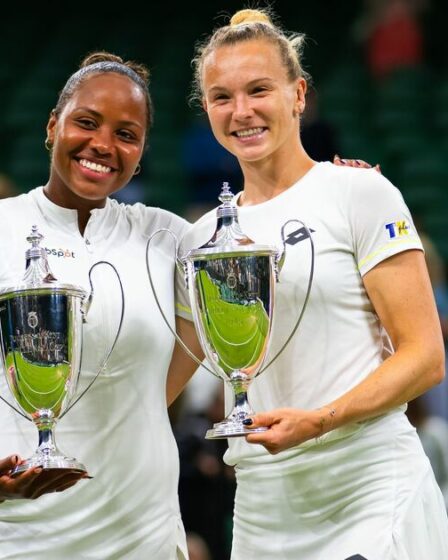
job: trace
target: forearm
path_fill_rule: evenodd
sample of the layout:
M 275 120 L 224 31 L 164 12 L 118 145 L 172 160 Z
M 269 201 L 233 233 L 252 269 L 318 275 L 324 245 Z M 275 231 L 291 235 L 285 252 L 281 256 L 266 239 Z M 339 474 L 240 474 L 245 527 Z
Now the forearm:
M 385 413 L 415 398 L 442 381 L 444 374 L 444 354 L 441 342 L 435 332 L 435 339 L 430 345 L 422 343 L 403 343 L 392 356 L 382 363 L 375 371 L 359 384 L 339 398 L 329 403 L 321 409 L 323 421 L 322 433 L 347 424 L 375 417 Z
M 173 403 L 183 390 L 185 386 L 196 370 L 198 366 L 192 359 L 188 357 L 184 350 L 176 343 L 172 358 L 168 372 L 166 392 L 168 408 Z
M 333 419 L 334 427 L 380 415 L 398 406 L 415 398 L 443 379 L 444 373 L 444 349 L 440 325 L 423 254 L 419 251 L 406 251 L 383 261 L 366 274 L 363 279 L 366 290 L 382 325 L 390 336 L 395 353 L 386 360 L 361 383 L 327 406 L 334 410 Z
M 166 393 L 167 399 L 167 406 L 169 407 L 179 395 L 198 367 L 198 364 L 191 358 L 187 354 L 177 341 L 176 342 L 168 372 Z M 179 317 L 176 320 L 176 329 L 180 338 L 189 349 L 199 360 L 203 359 L 204 355 L 195 331 L 193 323 Z
M 389 335 L 395 352 L 360 383 L 336 399 L 315 410 L 292 409 L 278 409 L 257 415 L 251 420 L 253 428 L 267 425 L 270 429 L 265 432 L 251 434 L 246 438 L 249 442 L 262 444 L 273 454 L 314 438 L 341 426 L 379 416 L 415 398 L 443 379 L 444 373 L 444 352 L 442 334 L 423 255 L 420 251 L 411 250 L 391 257 L 378 264 L 363 277 L 363 282 L 379 321 Z
M 443 355 L 435 345 L 425 351 L 415 345 L 403 346 L 363 381 L 340 397 L 315 410 L 288 408 L 279 409 L 257 414 L 249 420 L 249 426 L 253 428 L 267 425 L 270 429 L 264 432 L 250 434 L 246 438 L 248 442 L 264 445 L 269 452 L 274 454 L 312 439 L 345 425 L 379 416 L 414 398 L 428 389 L 443 378 Z

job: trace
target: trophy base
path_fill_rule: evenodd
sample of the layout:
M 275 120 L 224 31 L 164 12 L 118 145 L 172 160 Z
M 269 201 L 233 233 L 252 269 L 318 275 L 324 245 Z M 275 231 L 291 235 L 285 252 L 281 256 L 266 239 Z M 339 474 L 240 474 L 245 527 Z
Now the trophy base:
M 251 429 L 248 429 L 245 425 L 240 422 L 234 422 L 225 421 L 218 423 L 214 424 L 212 429 L 207 430 L 205 437 L 205 439 L 225 439 L 235 437 L 243 437 L 252 433 L 258 433 L 267 431 L 268 428 L 264 427 L 260 427 Z
M 62 475 L 64 471 L 69 472 L 69 471 L 74 472 L 87 473 L 86 467 L 81 463 L 75 459 L 57 455 L 55 456 L 51 456 L 35 455 L 14 468 L 11 473 L 12 477 L 18 476 L 30 468 L 40 467 L 44 470 L 58 470 Z

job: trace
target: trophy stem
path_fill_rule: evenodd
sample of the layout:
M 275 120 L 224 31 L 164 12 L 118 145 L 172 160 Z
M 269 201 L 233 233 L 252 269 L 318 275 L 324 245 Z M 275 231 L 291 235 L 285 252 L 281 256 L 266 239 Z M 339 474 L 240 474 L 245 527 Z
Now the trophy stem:
M 261 427 L 253 429 L 249 429 L 243 424 L 243 420 L 249 416 L 255 414 L 248 400 L 248 392 L 249 386 L 253 378 L 240 370 L 236 370 L 231 373 L 229 381 L 232 387 L 234 395 L 234 407 L 228 416 L 221 422 L 214 424 L 213 428 L 208 430 L 206 434 L 206 439 L 222 439 L 232 437 L 239 437 L 247 435 L 251 433 L 267 431 L 267 427 Z
M 56 422 L 54 414 L 51 410 L 45 409 L 36 412 L 32 420 L 38 429 L 39 437 L 39 442 L 38 447 L 33 455 L 15 468 L 12 472 L 12 476 L 16 476 L 31 468 L 37 467 L 41 467 L 46 470 L 52 469 L 87 472 L 85 466 L 73 458 L 66 457 L 57 447 L 54 434 L 54 430 Z
M 254 413 L 249 404 L 247 393 L 251 379 L 245 374 L 239 371 L 232 373 L 230 381 L 234 394 L 235 401 L 235 405 L 231 414 L 239 419 L 243 420 L 249 415 Z
M 39 439 L 39 444 L 36 452 L 44 456 L 48 456 L 57 451 L 54 434 L 54 429 L 56 421 L 52 412 L 45 410 L 44 412 L 40 411 L 38 416 L 33 420 L 38 429 Z

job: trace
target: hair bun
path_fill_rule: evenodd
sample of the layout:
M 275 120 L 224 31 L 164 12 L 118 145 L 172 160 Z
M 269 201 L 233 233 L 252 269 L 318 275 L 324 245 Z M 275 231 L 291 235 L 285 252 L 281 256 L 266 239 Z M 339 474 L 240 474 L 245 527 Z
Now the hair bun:
M 233 26 L 250 23 L 263 23 L 268 25 L 273 26 L 273 24 L 268 14 L 264 11 L 252 9 L 244 9 L 235 13 L 232 17 L 229 25 Z
M 123 59 L 119 56 L 105 51 L 100 51 L 98 52 L 94 52 L 86 56 L 80 64 L 80 68 L 82 68 L 96 63 L 103 62 L 112 62 L 122 64 L 124 63 Z

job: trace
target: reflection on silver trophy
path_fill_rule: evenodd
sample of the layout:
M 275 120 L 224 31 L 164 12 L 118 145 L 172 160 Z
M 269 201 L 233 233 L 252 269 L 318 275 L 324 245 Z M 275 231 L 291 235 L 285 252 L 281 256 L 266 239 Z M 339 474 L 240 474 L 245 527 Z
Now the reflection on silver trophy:
M 45 250 L 39 246 L 43 237 L 34 225 L 27 239 L 32 245 L 26 252 L 26 270 L 22 282 L 14 287 L 0 289 L 0 353 L 1 363 L 11 392 L 19 409 L 2 396 L 2 400 L 17 412 L 36 425 L 39 435 L 39 445 L 33 456 L 14 469 L 13 476 L 39 465 L 45 469 L 65 469 L 86 472 L 85 466 L 74 458 L 65 457 L 56 446 L 53 432 L 55 424 L 87 391 L 104 368 L 120 334 L 124 310 L 123 291 L 118 273 L 110 263 L 101 261 L 93 265 L 89 271 L 90 295 L 80 286 L 59 283 L 50 271 Z M 122 295 L 122 306 L 120 322 L 114 341 L 99 370 L 82 393 L 75 399 L 81 366 L 83 325 L 92 300 L 93 292 L 91 273 L 98 264 L 106 264 L 112 267 L 118 278 Z
M 226 418 L 207 431 L 206 439 L 214 439 L 241 436 L 268 429 L 263 427 L 249 430 L 242 421 L 254 413 L 248 401 L 247 393 L 252 380 L 267 368 L 281 353 L 297 330 L 308 300 L 312 282 L 314 262 L 314 248 L 308 229 L 300 220 L 290 220 L 282 228 L 283 251 L 268 245 L 257 244 L 244 234 L 239 225 L 237 207 L 233 202 L 233 196 L 226 182 L 219 198 L 222 203 L 218 208 L 216 230 L 211 239 L 199 248 L 190 251 L 179 260 L 184 273 L 195 326 L 203 351 L 212 369 L 205 366 L 207 370 L 231 384 L 235 400 L 234 408 Z M 303 225 L 310 239 L 312 259 L 308 287 L 301 313 L 290 335 L 281 348 L 267 365 L 263 367 L 269 349 L 274 305 L 275 284 L 284 261 L 285 251 L 284 228 L 291 222 L 298 222 Z M 159 304 L 158 306 L 167 324 L 181 346 L 197 363 L 203 365 L 190 351 L 170 326 Z M 147 250 L 147 268 L 152 289 L 158 303 L 149 267 Z M 153 236 L 163 231 L 173 233 L 168 230 L 159 230 L 148 240 L 148 247 Z

